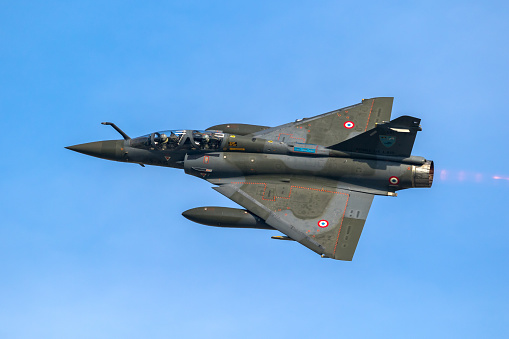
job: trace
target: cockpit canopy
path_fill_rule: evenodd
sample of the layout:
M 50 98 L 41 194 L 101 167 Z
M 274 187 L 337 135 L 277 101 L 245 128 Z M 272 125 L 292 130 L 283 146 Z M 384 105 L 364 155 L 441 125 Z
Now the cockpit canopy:
M 186 149 L 209 150 L 216 150 L 221 148 L 224 138 L 224 134 L 218 131 L 183 130 L 169 130 L 156 132 L 132 139 L 131 140 L 131 147 L 153 150 L 169 150 Z

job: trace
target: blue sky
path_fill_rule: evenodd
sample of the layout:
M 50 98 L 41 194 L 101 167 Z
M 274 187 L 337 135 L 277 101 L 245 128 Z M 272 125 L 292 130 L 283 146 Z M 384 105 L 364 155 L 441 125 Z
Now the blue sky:
M 509 334 L 508 214 L 509 168 L 507 135 L 509 82 L 509 7 L 506 2 L 442 1 L 405 2 L 279 1 L 238 2 L 234 1 L 89 1 L 3 2 L 0 6 L 0 120 L 4 153 L 0 170 L 0 338 L 285 338 L 336 337 L 355 338 L 507 338 Z M 270 240 L 271 231 L 219 229 L 195 224 L 182 217 L 181 212 L 193 207 L 212 205 L 236 207 L 234 203 L 213 191 L 210 184 L 176 170 L 110 162 L 70 152 L 64 146 L 119 137 L 111 128 L 100 125 L 100 121 L 114 121 L 131 136 L 167 129 L 189 128 L 202 129 L 219 123 L 240 122 L 273 126 L 346 106 L 374 96 L 395 96 L 393 116 L 410 115 L 421 117 L 423 130 L 418 136 L 413 153 L 434 160 L 438 174 L 432 189 L 417 189 L 401 192 L 397 198 L 376 196 L 353 262 L 326 260 L 297 244 Z

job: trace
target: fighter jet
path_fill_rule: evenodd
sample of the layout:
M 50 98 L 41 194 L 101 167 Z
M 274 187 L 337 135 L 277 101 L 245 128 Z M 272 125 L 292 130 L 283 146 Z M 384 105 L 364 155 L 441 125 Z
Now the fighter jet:
M 204 130 L 172 130 L 155 132 L 132 139 L 113 123 L 107 122 L 122 135 L 123 139 L 93 142 L 66 147 L 71 150 L 103 159 L 146 165 L 162 166 L 183 169 L 185 173 L 205 180 L 215 185 L 214 189 L 244 208 L 240 209 L 210 206 L 193 208 L 182 213 L 189 220 L 209 226 L 278 230 L 283 234 L 272 239 L 296 241 L 325 258 L 352 260 L 374 196 L 397 196 L 397 191 L 415 187 L 432 187 L 434 171 L 433 161 L 411 154 L 417 132 L 421 131 L 420 119 L 405 115 L 391 120 L 393 97 L 365 98 L 358 104 L 274 127 L 233 123 L 212 126 Z

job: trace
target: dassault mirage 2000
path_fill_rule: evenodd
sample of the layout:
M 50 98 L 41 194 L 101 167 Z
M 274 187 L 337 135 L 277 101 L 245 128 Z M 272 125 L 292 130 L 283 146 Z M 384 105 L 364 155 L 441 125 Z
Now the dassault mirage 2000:
M 213 226 L 278 230 L 285 235 L 271 237 L 275 239 L 296 241 L 324 257 L 342 260 L 352 260 L 374 196 L 396 196 L 399 190 L 415 187 L 431 187 L 434 173 L 433 162 L 411 154 L 417 131 L 421 131 L 420 119 L 404 115 L 390 121 L 393 98 L 380 97 L 364 100 L 359 104 L 275 127 L 231 123 L 213 126 L 205 130 L 176 130 L 156 132 L 132 139 L 114 124 L 107 122 L 122 135 L 124 139 L 93 142 L 66 147 L 71 150 L 93 156 L 110 160 L 183 169 L 186 173 L 206 180 L 215 185 L 214 189 L 243 207 L 239 209 L 220 207 L 199 207 L 183 212 L 183 216 L 195 222 Z

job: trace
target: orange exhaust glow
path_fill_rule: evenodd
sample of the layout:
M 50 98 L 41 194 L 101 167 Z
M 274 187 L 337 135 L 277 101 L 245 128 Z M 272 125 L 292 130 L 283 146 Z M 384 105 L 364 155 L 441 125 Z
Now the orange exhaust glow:
M 439 178 L 442 182 L 446 181 L 451 182 L 469 182 L 480 183 L 484 181 L 492 179 L 493 180 L 502 180 L 509 181 L 509 176 L 493 175 L 489 175 L 477 172 L 471 172 L 463 170 L 449 170 L 443 169 L 438 173 L 440 173 Z

